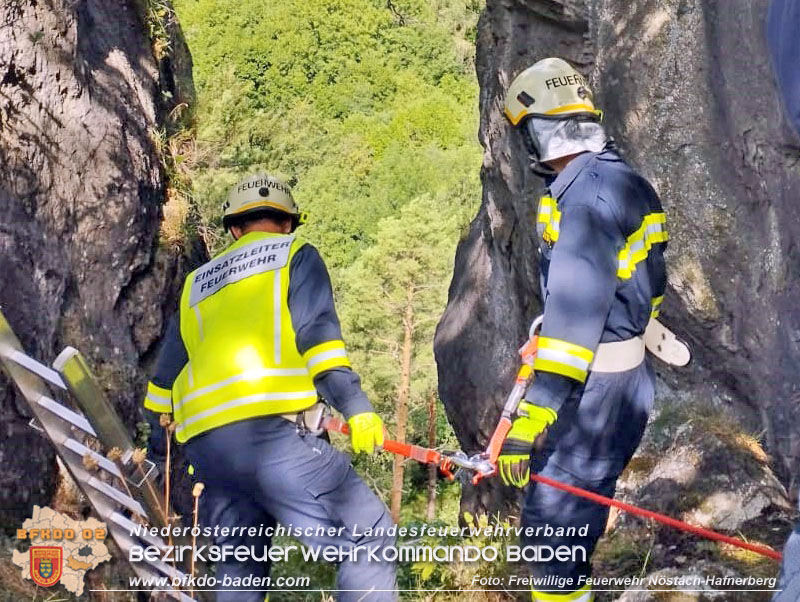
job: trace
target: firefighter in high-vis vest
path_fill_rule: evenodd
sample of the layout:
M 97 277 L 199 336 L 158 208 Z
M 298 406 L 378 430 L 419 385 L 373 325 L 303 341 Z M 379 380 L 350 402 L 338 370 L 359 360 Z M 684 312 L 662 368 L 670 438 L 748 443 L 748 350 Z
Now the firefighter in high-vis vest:
M 337 573 L 338 600 L 395 601 L 395 566 L 392 562 L 370 561 L 363 549 L 392 546 L 391 520 L 384 504 L 353 470 L 348 457 L 319 436 L 321 396 L 348 419 L 354 451 L 371 453 L 383 443 L 383 425 L 360 386 L 359 377 L 350 367 L 335 308 L 329 274 L 316 248 L 294 236 L 295 228 L 304 221 L 286 184 L 265 174 L 255 174 L 236 184 L 225 203 L 223 224 L 236 241 L 213 259 L 188 275 L 184 285 L 177 317 L 169 324 L 144 404 L 149 411 L 173 415 L 176 440 L 184 444 L 196 478 L 204 483 L 202 523 L 219 530 L 215 545 L 252 548 L 256 558 L 238 559 L 232 556 L 217 565 L 217 579 L 268 575 L 269 563 L 261 560 L 269 529 L 277 523 L 310 547 L 334 546 L 344 552 Z M 258 586 L 218 593 L 217 601 L 260 602 L 265 597 Z M 348 556 L 358 546 L 363 553 Z
M 534 367 L 535 375 L 501 451 L 497 467 L 505 484 L 527 488 L 522 515 L 523 545 L 571 546 L 571 559 L 531 563 L 537 582 L 532 593 L 534 600 L 587 602 L 594 599 L 590 583 L 590 557 L 607 523 L 608 508 L 543 484 L 530 484 L 530 471 L 607 496 L 613 496 L 617 479 L 640 443 L 654 396 L 654 376 L 645 358 L 643 335 L 651 317 L 657 317 L 666 286 L 664 251 L 668 237 L 662 205 L 650 184 L 627 164 L 607 137 L 585 78 L 563 59 L 547 58 L 526 69 L 510 84 L 505 101 L 505 115 L 521 133 L 534 172 L 544 177 L 548 190 L 538 203 L 537 225 L 540 244 L 540 269 L 544 310 Z

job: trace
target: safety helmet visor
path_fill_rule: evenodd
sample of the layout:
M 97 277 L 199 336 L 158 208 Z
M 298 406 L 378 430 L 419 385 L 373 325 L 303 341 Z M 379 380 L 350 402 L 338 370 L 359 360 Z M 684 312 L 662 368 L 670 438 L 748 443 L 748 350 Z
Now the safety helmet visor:
M 590 117 L 586 118 L 569 118 L 557 120 L 549 118 L 530 117 L 521 124 L 520 130 L 531 160 L 531 167 L 534 172 L 540 175 L 550 175 L 554 173 L 548 163 L 556 159 L 585 152 L 599 152 L 604 149 L 608 141 L 608 137 L 603 127 L 597 120 Z
M 528 153 L 532 156 L 538 158 L 541 153 L 541 149 L 534 120 L 531 117 L 524 120 L 520 129 L 525 147 Z

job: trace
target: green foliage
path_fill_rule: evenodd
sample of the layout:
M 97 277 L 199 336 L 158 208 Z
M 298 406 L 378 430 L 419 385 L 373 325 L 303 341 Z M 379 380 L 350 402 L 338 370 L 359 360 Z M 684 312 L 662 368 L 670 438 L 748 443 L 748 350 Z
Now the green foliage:
M 215 253 L 229 242 L 221 230 L 220 207 L 231 185 L 245 172 L 260 169 L 297 182 L 293 194 L 311 217 L 301 234 L 319 247 L 330 267 L 339 298 L 339 309 L 354 366 L 361 374 L 368 393 L 391 426 L 399 368 L 394 353 L 403 327 L 396 310 L 407 287 L 416 286 L 414 309 L 418 322 L 414 337 L 413 372 L 408 439 L 427 445 L 427 396 L 437 388 L 431 342 L 436 321 L 444 308 L 455 245 L 479 198 L 480 149 L 475 138 L 478 122 L 477 84 L 473 68 L 475 27 L 482 2 L 447 0 L 289 0 L 279 3 L 262 0 L 176 0 L 175 7 L 192 52 L 198 94 L 196 148 L 186 164 L 191 166 L 192 192 L 206 241 Z M 357 460 L 357 465 L 379 492 L 388 493 L 389 456 Z M 458 447 L 440 409 L 437 424 L 437 440 L 450 447 Z M 408 472 L 424 488 L 424 471 Z
M 170 54 L 172 49 L 171 44 L 171 38 L 169 30 L 169 24 L 175 19 L 175 14 L 170 0 L 137 0 L 138 7 L 144 19 L 152 45 L 153 52 L 156 59 L 160 60 Z
M 443 545 L 473 547 L 483 550 L 493 548 L 497 558 L 492 562 L 483 559 L 472 562 L 417 562 L 411 565 L 410 570 L 401 574 L 399 580 L 406 579 L 410 588 L 431 593 L 416 599 L 429 600 L 473 600 L 488 601 L 509 599 L 498 593 L 475 591 L 474 578 L 500 577 L 504 578 L 511 572 L 505 556 L 506 546 L 516 544 L 515 536 L 506 535 L 512 524 L 507 520 L 501 521 L 496 517 L 492 520 L 485 514 L 476 517 L 465 511 L 462 516 L 464 526 L 469 528 L 471 533 L 478 533 L 463 536 L 440 538 L 427 537 L 422 539 L 422 543 L 432 546 Z M 487 534 L 487 529 L 491 530 L 499 524 L 503 531 L 502 535 Z M 488 558 L 493 557 L 487 553 Z
M 472 63 L 471 40 L 481 4 L 451 1 L 289 0 L 280 3 L 263 0 L 176 0 L 176 8 L 193 55 L 195 80 L 198 90 L 197 172 L 193 194 L 205 226 L 218 227 L 218 213 L 228 185 L 244 172 L 260 168 L 288 179 L 296 178 L 295 197 L 312 218 L 303 234 L 318 244 L 334 269 L 348 265 L 375 240 L 375 225 L 418 195 L 443 193 L 480 167 L 480 151 L 474 136 L 477 130 L 477 88 Z M 478 184 L 474 179 L 473 202 L 478 198 Z
M 446 302 L 446 293 L 458 232 L 470 205 L 458 206 L 458 199 L 444 199 L 425 195 L 417 197 L 402 207 L 396 216 L 384 218 L 378 225 L 375 244 L 363 251 L 355 262 L 341 276 L 341 317 L 349 336 L 349 347 L 354 359 L 371 377 L 369 384 L 373 399 L 385 401 L 388 413 L 399 379 L 400 348 L 409 304 L 412 311 L 411 324 L 413 332 L 412 368 L 413 366 L 412 397 L 420 399 L 436 387 L 432 350 L 433 330 Z
M 402 310 L 411 290 L 415 320 L 407 440 L 428 445 L 428 400 L 437 388 L 432 349 L 433 331 L 444 308 L 456 244 L 479 202 L 478 88 L 473 65 L 476 21 L 483 4 L 480 0 L 288 0 L 176 0 L 174 4 L 193 56 L 198 97 L 195 150 L 183 164 L 191 166 L 192 195 L 213 253 L 230 241 L 221 230 L 220 207 L 231 185 L 245 173 L 261 169 L 294 183 L 294 196 L 311 221 L 298 233 L 318 247 L 331 270 L 349 356 L 375 406 L 391 429 L 400 370 L 396 352 L 404 334 Z M 423 467 L 408 463 L 402 523 L 420 519 L 426 506 L 427 473 Z M 390 491 L 391 455 L 354 457 L 354 464 L 370 486 L 386 499 Z M 457 520 L 459 485 L 439 482 L 438 516 L 452 524 Z M 435 421 L 438 445 L 455 449 L 458 445 L 440 407 Z M 409 567 L 401 567 L 407 583 L 452 582 L 438 573 L 423 580 Z M 335 445 L 348 446 L 344 438 L 334 438 Z

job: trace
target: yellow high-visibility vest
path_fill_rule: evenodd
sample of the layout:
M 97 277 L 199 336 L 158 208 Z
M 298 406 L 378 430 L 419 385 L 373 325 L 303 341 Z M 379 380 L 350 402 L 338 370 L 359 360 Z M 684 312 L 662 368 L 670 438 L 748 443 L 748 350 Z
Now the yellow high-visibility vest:
M 245 235 L 212 260 L 189 274 L 184 285 L 180 306 L 180 331 L 189 359 L 174 383 L 171 393 L 177 440 L 183 442 L 210 429 L 245 419 L 268 415 L 297 412 L 312 406 L 318 400 L 312 377 L 324 370 L 337 366 L 349 366 L 343 341 L 331 341 L 316 346 L 302 355 L 298 351 L 288 305 L 288 294 L 291 259 L 303 244 L 290 235 L 253 232 Z

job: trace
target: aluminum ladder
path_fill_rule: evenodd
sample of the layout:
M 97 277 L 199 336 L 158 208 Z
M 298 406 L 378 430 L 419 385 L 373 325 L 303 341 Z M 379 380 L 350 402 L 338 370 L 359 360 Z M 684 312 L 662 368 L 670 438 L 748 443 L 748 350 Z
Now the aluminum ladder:
M 126 558 L 132 546 L 155 546 L 162 550 L 167 546 L 161 537 L 133 534 L 138 526 L 130 517 L 139 516 L 149 527 L 164 527 L 164 499 L 156 484 L 157 468 L 149 461 L 137 464 L 133 461 L 135 448 L 127 430 L 97 382 L 80 352 L 67 346 L 49 367 L 27 355 L 2 312 L 0 310 L 0 364 L 22 393 L 33 415 L 31 426 L 41 431 L 51 440 L 62 463 L 88 500 L 99 519 L 105 522 L 109 533 Z M 144 560 L 130 565 L 141 579 L 172 578 L 184 583 L 187 576 L 177 568 L 161 561 L 150 562 Z M 195 598 L 170 587 L 152 591 L 182 602 L 197 602 Z M 96 440 L 106 452 L 114 448 L 121 450 L 121 459 L 114 461 L 90 448 L 92 438 Z M 58 395 L 71 397 L 81 411 L 75 411 L 57 399 Z

